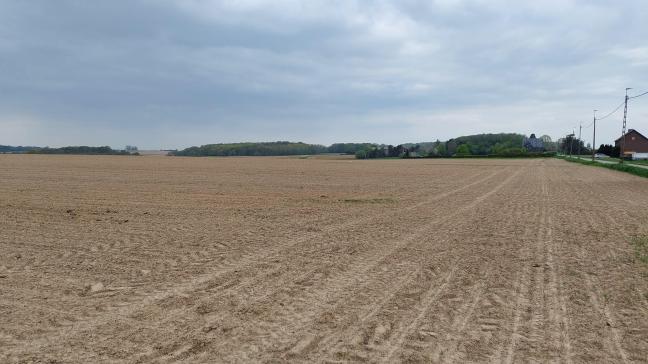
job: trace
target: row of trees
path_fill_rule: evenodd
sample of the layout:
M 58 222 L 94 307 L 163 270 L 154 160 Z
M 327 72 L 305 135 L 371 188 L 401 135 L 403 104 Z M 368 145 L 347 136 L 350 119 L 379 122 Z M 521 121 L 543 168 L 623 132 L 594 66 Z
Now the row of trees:
M 526 153 L 522 146 L 525 136 L 521 134 L 507 133 L 500 133 L 498 134 L 483 134 L 459 137 L 446 142 L 446 146 L 445 155 L 452 155 L 456 154 L 465 155 L 481 155 Z
M 69 147 L 55 148 L 51 148 L 47 147 L 41 148 L 36 148 L 28 150 L 27 153 L 32 154 L 67 154 L 90 155 L 137 155 L 137 152 L 133 152 L 122 150 L 115 150 L 108 146 L 93 147 L 89 146 L 67 146 Z
M 587 144 L 582 140 L 572 135 L 569 135 L 564 138 L 559 139 L 557 143 L 556 142 L 558 151 L 564 154 L 571 154 L 575 155 L 579 153 L 582 155 L 588 155 L 592 154 L 592 148 L 590 144 Z M 596 153 L 601 153 L 611 157 L 618 158 L 620 154 L 620 148 L 609 144 L 601 144 L 598 149 L 595 150 Z
M 302 155 L 326 153 L 328 151 L 327 146 L 297 142 L 277 141 L 279 142 L 245 143 L 211 144 L 196 147 L 196 146 L 173 152 L 170 154 L 181 156 L 270 156 L 293 155 Z
M 572 153 L 591 154 L 591 146 L 571 135 L 553 142 L 549 136 L 540 137 L 542 149 L 538 151 L 535 147 L 532 154 L 522 146 L 525 141 L 525 135 L 512 133 L 501 133 L 497 134 L 483 134 L 457 137 L 444 142 L 439 141 L 416 144 L 389 145 L 369 143 L 336 143 L 327 147 L 322 145 L 282 141 L 274 142 L 209 144 L 198 147 L 194 146 L 180 151 L 174 151 L 169 154 L 181 156 L 260 156 L 305 155 L 328 153 L 352 154 L 360 159 L 392 157 L 396 158 L 419 157 L 480 156 L 520 156 L 535 155 L 539 152 L 553 152 L 557 151 L 567 154 Z M 114 150 L 108 146 L 95 147 L 85 146 L 71 146 L 59 148 L 18 147 L 0 146 L 0 153 L 66 154 L 128 155 L 137 153 L 137 146 L 127 146 L 125 150 Z M 598 151 L 610 156 L 618 156 L 619 150 L 611 145 L 601 145 Z M 532 136 L 530 140 L 538 140 Z
M 421 149 L 419 145 L 408 146 L 402 145 L 392 146 L 394 145 L 371 145 L 370 147 L 360 150 L 355 153 L 356 158 L 361 159 L 384 158 L 408 158 L 413 156 L 417 156 Z
M 373 143 L 335 143 L 327 148 L 327 152 L 330 153 L 351 154 L 356 154 L 358 151 L 371 149 L 377 145 Z
M 293 155 L 308 155 L 326 153 L 331 153 L 348 154 L 353 155 L 360 151 L 369 151 L 378 147 L 378 145 L 373 143 L 336 143 L 328 146 L 298 142 L 278 141 L 275 142 L 224 143 L 203 145 L 199 147 L 195 146 L 179 151 L 175 151 L 171 153 L 172 155 L 183 156 L 270 156 Z
M 500 133 L 498 134 L 484 134 L 465 136 L 452 139 L 445 142 L 438 140 L 434 142 L 417 144 L 405 144 L 394 147 L 390 146 L 375 145 L 356 153 L 356 158 L 408 157 L 416 156 L 425 157 L 475 156 L 498 156 L 509 157 L 535 155 L 539 153 L 530 153 L 522 146 L 525 136 L 521 134 L 507 133 Z M 548 136 L 542 136 L 543 140 L 548 147 L 539 152 L 550 151 L 555 151 L 555 145 Z
M 607 144 L 601 144 L 597 151 L 597 153 L 601 153 L 611 157 L 618 158 L 620 155 L 620 147 L 615 146 Z
M 0 145 L 0 153 L 25 153 L 31 150 L 36 149 L 37 149 L 37 147 L 29 146 L 16 146 Z
M 573 154 L 575 155 L 579 153 L 584 155 L 588 155 L 592 153 L 591 144 L 585 144 L 584 141 L 578 138 L 573 135 L 569 135 L 564 138 L 559 139 L 557 143 L 557 147 L 559 152 L 565 154 Z
M 138 150 L 136 146 L 126 146 L 125 150 L 115 150 L 108 146 L 93 147 L 89 146 L 70 146 L 58 148 L 27 146 L 14 146 L 0 145 L 0 153 L 13 153 L 20 154 L 24 153 L 31 154 L 78 154 L 82 155 L 86 154 L 93 155 L 139 155 Z

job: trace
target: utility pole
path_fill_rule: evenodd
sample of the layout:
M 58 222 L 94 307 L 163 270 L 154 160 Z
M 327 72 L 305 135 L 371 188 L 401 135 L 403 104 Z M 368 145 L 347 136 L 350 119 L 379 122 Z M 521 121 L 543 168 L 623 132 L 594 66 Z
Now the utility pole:
M 580 123 L 579 126 L 579 130 L 578 147 L 578 157 L 580 160 L 581 152 L 581 146 L 582 142 L 581 141 L 582 123 Z
M 598 110 L 594 110 L 593 129 L 593 135 L 592 154 L 592 161 L 595 161 L 596 145 L 596 111 Z
M 629 100 L 628 94 L 628 90 L 633 89 L 631 88 L 626 88 L 625 91 L 625 100 L 624 115 L 623 120 L 622 133 L 620 145 L 620 163 L 623 163 L 624 156 L 625 140 L 626 129 L 627 113 L 628 100 Z
M 571 159 L 572 157 L 573 146 L 573 142 L 575 135 L 575 130 L 573 130 L 572 134 L 568 135 L 570 138 L 570 153 L 569 155 Z

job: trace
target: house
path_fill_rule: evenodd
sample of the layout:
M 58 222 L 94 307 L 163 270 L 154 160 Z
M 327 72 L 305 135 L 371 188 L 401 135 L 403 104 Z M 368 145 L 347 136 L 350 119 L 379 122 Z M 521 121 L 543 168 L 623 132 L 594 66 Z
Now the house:
M 529 138 L 524 137 L 523 146 L 527 151 L 532 152 L 540 152 L 544 151 L 544 142 L 540 139 L 536 138 L 535 134 L 531 134 Z
M 629 129 L 625 135 L 624 150 L 624 157 L 634 159 L 648 159 L 648 139 L 643 135 L 634 129 Z M 621 137 L 615 140 L 615 147 L 620 147 L 622 139 Z

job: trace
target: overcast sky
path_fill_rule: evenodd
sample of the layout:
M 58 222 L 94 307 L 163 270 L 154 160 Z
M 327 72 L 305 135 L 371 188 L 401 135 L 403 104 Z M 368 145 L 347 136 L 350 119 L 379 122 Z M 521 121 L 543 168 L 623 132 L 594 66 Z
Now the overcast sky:
M 624 87 L 634 87 L 631 95 L 648 90 L 648 8 L 644 0 L 610 1 L 580 1 L 558 0 L 528 1 L 480 0 L 395 1 L 127 0 L 1 0 L 0 5 L 0 144 L 19 145 L 136 145 L 143 149 L 174 148 L 220 142 L 289 140 L 328 144 L 335 142 L 367 141 L 393 144 L 451 138 L 455 136 L 490 132 L 549 133 L 554 139 L 592 121 L 592 109 L 599 109 L 601 117 L 623 101 Z M 648 133 L 648 96 L 630 101 L 628 126 Z M 613 141 L 621 132 L 622 111 L 599 123 L 597 143 Z M 583 130 L 585 141 L 591 141 L 592 127 Z

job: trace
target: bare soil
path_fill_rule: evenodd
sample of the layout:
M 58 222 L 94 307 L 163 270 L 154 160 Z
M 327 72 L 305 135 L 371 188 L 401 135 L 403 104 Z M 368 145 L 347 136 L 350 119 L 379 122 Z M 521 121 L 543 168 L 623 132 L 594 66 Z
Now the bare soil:
M 634 255 L 632 237 L 648 233 L 648 180 L 618 172 L 554 160 L 358 160 L 305 158 L 215 158 L 0 155 L 0 362 L 143 362 L 445 362 L 609 362 L 648 362 L 648 267 Z

